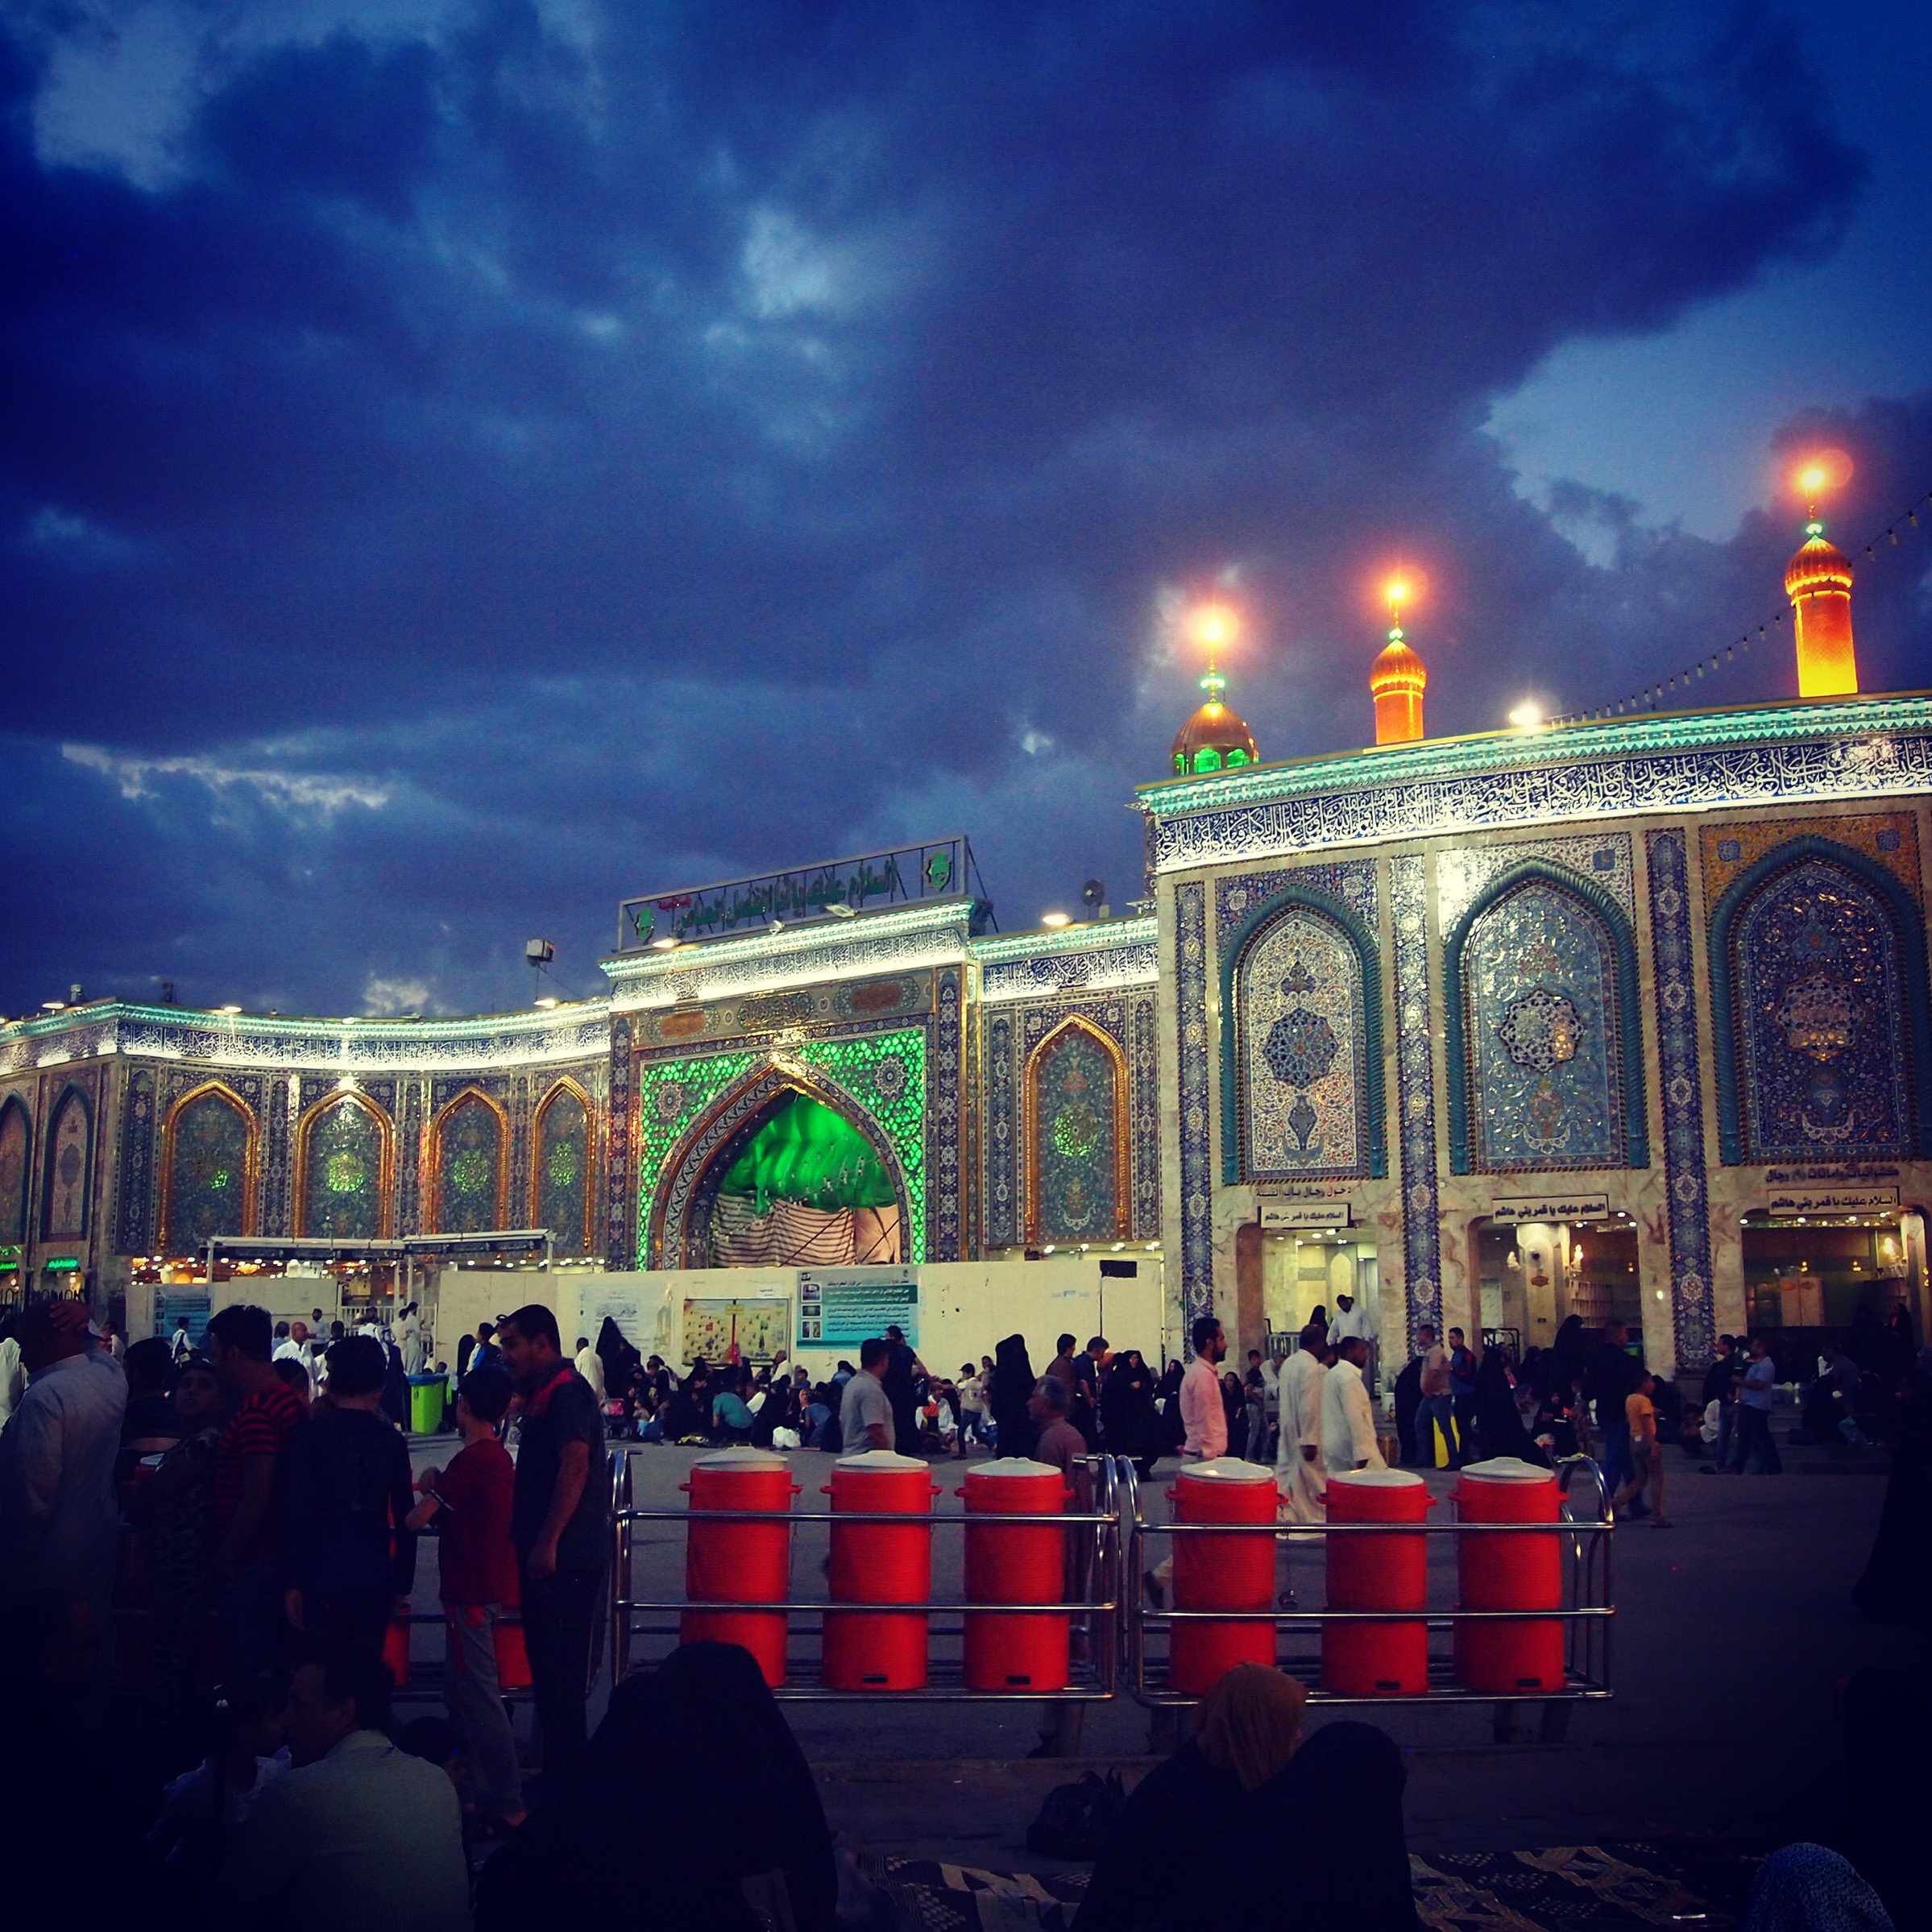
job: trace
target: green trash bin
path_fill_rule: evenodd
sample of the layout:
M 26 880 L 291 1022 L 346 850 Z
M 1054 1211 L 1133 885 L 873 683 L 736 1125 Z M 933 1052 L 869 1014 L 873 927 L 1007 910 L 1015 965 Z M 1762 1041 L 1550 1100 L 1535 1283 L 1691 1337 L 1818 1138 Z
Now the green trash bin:
M 411 1431 L 415 1433 L 435 1433 L 443 1428 L 447 1394 L 446 1377 L 434 1374 L 420 1374 L 409 1376 Z

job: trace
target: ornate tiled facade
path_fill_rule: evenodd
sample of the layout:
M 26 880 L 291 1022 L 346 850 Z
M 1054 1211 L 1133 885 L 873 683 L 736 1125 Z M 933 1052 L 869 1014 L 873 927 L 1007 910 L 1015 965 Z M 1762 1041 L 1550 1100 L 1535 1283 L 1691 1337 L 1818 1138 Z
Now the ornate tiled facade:
M 1932 1203 L 1932 1045 L 1925 910 L 1932 699 L 1843 699 L 1418 743 L 1157 782 L 1141 790 L 1152 910 L 1055 931 L 983 935 L 975 902 L 935 899 L 795 919 L 607 960 L 608 996 L 527 1014 L 434 1021 L 303 1022 L 109 1002 L 0 1027 L 0 1245 L 28 1267 L 83 1263 L 96 1283 L 213 1233 L 343 1239 L 539 1226 L 615 1271 L 707 1262 L 719 1184 L 752 1138 L 801 1095 L 835 1113 L 874 1201 L 890 1184 L 908 1255 L 922 1262 L 1059 1248 L 1159 1243 L 1169 1347 L 1209 1308 L 1255 1340 L 1258 1256 L 1319 1229 L 1316 1270 L 1343 1259 L 1374 1288 L 1385 1352 L 1422 1321 L 1481 1320 L 1480 1240 L 1543 1215 L 1628 1244 L 1648 1354 L 1694 1368 L 1721 1321 L 1742 1325 L 1747 1229 L 1805 1205 L 1804 1189 L 1857 1188 L 1864 1205 L 1912 1220 Z

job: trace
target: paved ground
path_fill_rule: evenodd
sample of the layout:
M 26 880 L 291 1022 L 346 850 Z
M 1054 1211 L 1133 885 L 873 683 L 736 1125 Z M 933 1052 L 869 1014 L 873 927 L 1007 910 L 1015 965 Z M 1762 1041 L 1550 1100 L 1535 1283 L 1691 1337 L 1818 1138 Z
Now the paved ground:
M 1834 1682 L 1865 1663 L 1921 1669 L 1909 1633 L 1864 1623 L 1846 1595 L 1864 1562 L 1882 1495 L 1881 1464 L 1818 1458 L 1779 1478 L 1705 1477 L 1673 1457 L 1671 1531 L 1633 1524 L 1617 1531 L 1614 1701 L 1575 1710 L 1563 1745 L 1495 1743 L 1491 1707 L 1392 1707 L 1374 1714 L 1409 1753 L 1411 1844 L 1418 1851 L 1537 1847 L 1734 1827 L 1773 1837 L 1803 1830 L 1834 1783 Z M 1025 1758 L 1037 1739 L 1037 1706 L 840 1703 L 788 1704 L 788 1714 L 819 1775 L 833 1824 L 868 1849 L 1010 1869 L 1027 1863 L 1023 1833 L 1046 1790 L 1080 1766 Z M 1083 1761 L 1121 1768 L 1130 1782 L 1150 1764 L 1148 1714 L 1126 1696 L 1088 1712 Z M 636 1594 L 674 1597 L 682 1587 L 683 1533 L 669 1523 L 636 1530 Z M 675 1509 L 692 1452 L 649 1446 L 632 1452 L 639 1503 Z M 794 1591 L 817 1596 L 823 1529 L 804 1525 L 796 1537 Z M 804 1506 L 819 1506 L 830 1459 L 804 1453 L 792 1457 Z M 936 1539 L 935 1592 L 958 1592 L 958 1538 Z M 1320 1558 L 1313 1553 L 1291 1556 L 1304 1604 L 1320 1602 Z M 961 1465 L 935 1466 L 949 1510 Z M 418 1447 L 417 1463 L 447 1457 L 447 1443 Z M 426 1560 L 418 1596 L 433 1602 L 433 1557 Z

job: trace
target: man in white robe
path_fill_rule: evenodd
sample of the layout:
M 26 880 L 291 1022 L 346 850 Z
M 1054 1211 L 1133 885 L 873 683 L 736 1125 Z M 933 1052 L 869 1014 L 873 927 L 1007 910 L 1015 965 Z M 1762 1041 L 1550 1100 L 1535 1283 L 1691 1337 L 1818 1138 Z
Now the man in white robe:
M 1344 1339 L 1322 1383 L 1320 1444 L 1323 1460 L 1330 1474 L 1360 1469 L 1383 1470 L 1387 1466 L 1378 1445 L 1373 1408 L 1362 1373 L 1367 1344 L 1358 1336 Z
M 1284 1520 L 1300 1524 L 1319 1524 L 1325 1519 L 1321 1499 L 1326 1474 L 1321 1458 L 1322 1392 L 1328 1371 L 1323 1350 L 1304 1346 L 1287 1358 L 1279 1373 L 1279 1439 L 1276 1466 Z

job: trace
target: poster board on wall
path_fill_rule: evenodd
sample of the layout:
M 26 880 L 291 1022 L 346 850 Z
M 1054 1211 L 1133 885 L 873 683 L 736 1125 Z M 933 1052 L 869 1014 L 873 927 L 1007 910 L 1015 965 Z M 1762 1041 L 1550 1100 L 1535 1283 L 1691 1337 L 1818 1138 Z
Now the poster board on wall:
M 799 1345 L 831 1349 L 856 1348 L 869 1338 L 882 1336 L 888 1325 L 899 1325 L 914 1350 L 919 1346 L 918 1271 L 912 1267 L 880 1266 L 799 1271 Z
M 693 1298 L 684 1300 L 682 1346 L 682 1361 L 769 1362 L 790 1346 L 791 1322 L 790 1299 L 769 1296 L 736 1299 Z

